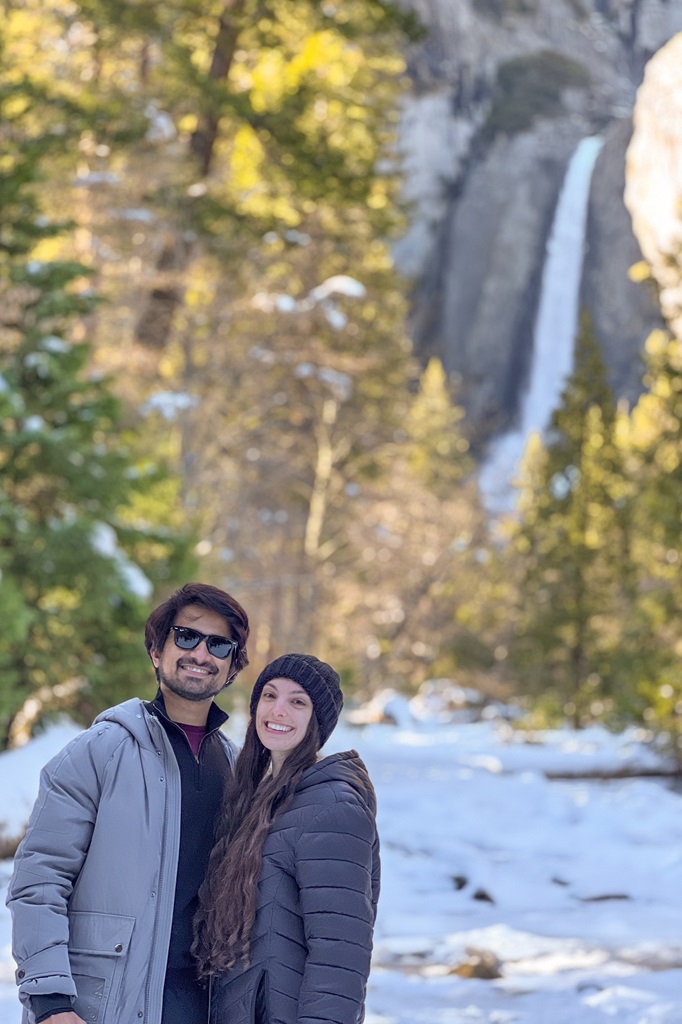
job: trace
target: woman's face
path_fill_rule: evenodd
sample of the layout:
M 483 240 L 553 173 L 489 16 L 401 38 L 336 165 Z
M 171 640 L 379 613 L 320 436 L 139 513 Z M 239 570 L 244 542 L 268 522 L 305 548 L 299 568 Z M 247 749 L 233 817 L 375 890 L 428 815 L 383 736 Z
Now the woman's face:
M 267 682 L 263 688 L 255 712 L 255 728 L 260 741 L 271 754 L 273 773 L 277 773 L 289 753 L 299 745 L 305 736 L 313 713 L 312 701 L 306 692 L 298 683 L 286 678 L 277 678 Z

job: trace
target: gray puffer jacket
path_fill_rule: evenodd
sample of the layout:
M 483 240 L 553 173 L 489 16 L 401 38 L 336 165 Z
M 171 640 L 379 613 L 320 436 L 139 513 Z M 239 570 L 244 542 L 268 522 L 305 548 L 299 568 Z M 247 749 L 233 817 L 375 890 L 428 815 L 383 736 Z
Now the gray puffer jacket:
M 18 849 L 7 901 L 13 915 L 14 946 L 20 997 L 25 1006 L 24 1021 L 31 1021 L 30 996 L 59 993 L 77 997 L 74 1008 L 84 1020 L 105 1024 L 159 1024 L 172 917 L 181 821 L 181 784 L 178 764 L 163 726 L 138 699 L 131 699 L 101 714 L 92 727 L 73 739 L 42 771 L 39 795 L 24 839 Z M 217 733 L 231 763 L 237 752 L 233 743 Z
M 364 764 L 354 750 L 324 758 L 305 772 L 292 804 L 276 819 L 265 843 L 256 918 L 252 935 L 249 967 L 236 967 L 212 982 L 211 1024 L 355 1024 L 363 1020 L 366 986 L 370 968 L 373 929 L 379 892 L 379 845 L 375 822 L 376 806 L 374 792 Z

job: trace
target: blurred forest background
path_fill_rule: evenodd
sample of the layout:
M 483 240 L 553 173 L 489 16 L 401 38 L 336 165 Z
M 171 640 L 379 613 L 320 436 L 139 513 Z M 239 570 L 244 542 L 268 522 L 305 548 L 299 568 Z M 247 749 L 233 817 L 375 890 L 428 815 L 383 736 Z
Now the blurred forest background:
M 486 512 L 477 484 L 486 433 L 467 413 L 467 383 L 412 336 L 415 281 L 396 269 L 393 254 L 411 221 L 401 184 L 400 121 L 414 83 L 409 66 L 432 38 L 417 9 L 373 0 L 163 0 L 4 0 L 0 16 L 0 746 L 21 742 L 43 715 L 66 709 L 84 722 L 111 702 L 153 689 L 141 635 L 149 609 L 177 585 L 195 577 L 226 588 L 244 604 L 254 624 L 246 679 L 284 650 L 309 649 L 336 664 L 350 693 L 364 699 L 386 684 L 412 693 L 427 679 L 446 676 L 493 697 L 522 697 L 538 721 L 641 722 L 682 750 L 682 572 L 682 352 L 674 300 L 647 341 L 640 397 L 627 403 L 614 392 L 589 315 L 582 316 L 573 370 L 547 435 L 530 439 L 516 513 L 500 519 Z M 482 145 L 528 128 L 513 108 L 506 123 L 497 95 L 496 122 L 486 124 Z M 669 297 L 682 277 L 679 249 L 664 253 Z M 524 5 L 488 1 L 485 18 L 522 17 Z M 637 272 L 656 297 L 660 284 L 642 262 Z

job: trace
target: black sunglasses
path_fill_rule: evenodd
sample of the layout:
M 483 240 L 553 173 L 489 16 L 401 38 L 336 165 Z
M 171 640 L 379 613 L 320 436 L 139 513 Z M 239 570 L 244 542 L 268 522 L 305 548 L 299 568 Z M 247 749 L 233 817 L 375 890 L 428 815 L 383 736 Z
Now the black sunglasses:
M 234 654 L 238 649 L 239 645 L 237 641 L 218 635 L 208 635 L 192 628 L 180 626 L 171 626 L 171 632 L 173 632 L 175 645 L 182 650 L 193 650 L 198 647 L 202 640 L 205 640 L 208 653 L 219 659 L 226 659 Z

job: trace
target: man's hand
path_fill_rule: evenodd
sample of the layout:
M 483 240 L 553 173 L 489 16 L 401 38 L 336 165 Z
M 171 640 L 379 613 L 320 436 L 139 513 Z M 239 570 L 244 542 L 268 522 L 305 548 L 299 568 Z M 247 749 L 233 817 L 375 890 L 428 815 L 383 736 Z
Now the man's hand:
M 87 1024 L 74 1011 L 67 1011 L 51 1015 L 43 1020 L 40 1024 Z

